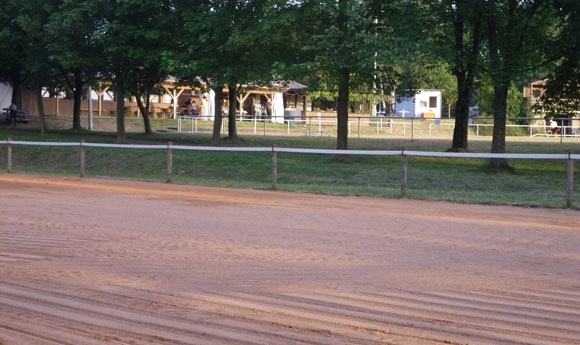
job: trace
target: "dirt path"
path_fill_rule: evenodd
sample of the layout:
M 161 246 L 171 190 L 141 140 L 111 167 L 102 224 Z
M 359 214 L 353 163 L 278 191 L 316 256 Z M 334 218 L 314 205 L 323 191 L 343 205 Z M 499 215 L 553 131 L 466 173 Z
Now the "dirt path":
M 1 174 L 0 179 L 0 343 L 13 344 L 401 344 L 580 344 L 580 213 L 576 211 L 466 205 L 403 200 L 327 196 L 92 179 L 44 177 Z

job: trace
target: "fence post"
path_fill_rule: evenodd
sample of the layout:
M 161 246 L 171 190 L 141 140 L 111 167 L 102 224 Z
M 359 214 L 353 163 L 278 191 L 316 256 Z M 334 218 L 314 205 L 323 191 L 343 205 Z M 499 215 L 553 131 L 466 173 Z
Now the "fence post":
M 407 170 L 408 164 L 408 157 L 405 153 L 406 148 L 402 148 L 402 161 L 401 182 L 401 197 L 406 199 L 407 195 L 407 178 L 408 168 Z
M 272 147 L 272 166 L 271 179 L 272 189 L 275 190 L 277 189 L 277 181 L 278 169 L 277 171 L 278 163 L 278 158 L 277 149 L 276 151 L 277 146 L 275 143 Z
M 569 151 L 569 155 L 567 171 L 567 183 L 566 200 L 566 204 L 567 208 L 572 208 L 573 204 L 573 197 L 574 177 L 575 161 L 570 157 L 574 153 Z
M 267 132 L 266 124 L 267 120 L 266 122 L 266 117 L 264 117 L 264 122 L 263 120 L 264 124 L 263 129 L 264 136 L 266 136 L 266 130 Z
M 168 147 L 167 158 L 167 183 L 171 183 L 172 181 L 172 165 L 173 157 L 172 142 L 168 142 L 167 149 Z
M 80 177 L 85 177 L 86 175 L 86 150 L 84 144 L 85 140 L 83 138 L 80 143 Z
M 7 169 L 8 173 L 12 173 L 13 171 L 13 164 L 12 145 L 10 142 L 10 140 L 12 139 L 8 138 L 7 143 Z

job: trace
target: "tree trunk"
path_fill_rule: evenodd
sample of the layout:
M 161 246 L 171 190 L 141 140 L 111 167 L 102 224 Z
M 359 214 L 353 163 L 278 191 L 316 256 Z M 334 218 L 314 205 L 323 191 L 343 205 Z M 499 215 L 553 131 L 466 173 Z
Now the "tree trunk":
M 234 140 L 238 138 L 237 134 L 236 121 L 237 96 L 237 90 L 235 85 L 233 86 L 228 85 L 229 108 L 228 113 L 228 138 Z M 242 116 L 242 109 L 240 109 L 240 116 Z
M 476 9 L 470 8 L 470 4 L 462 1 L 456 3 L 457 7 L 456 11 L 457 15 L 453 22 L 454 32 L 454 48 L 457 55 L 453 67 L 453 73 L 457 79 L 458 97 L 456 105 L 456 118 L 452 146 L 451 150 L 458 151 L 464 151 L 469 149 L 468 142 L 469 107 L 473 90 L 475 77 L 478 70 L 477 64 L 480 53 L 480 46 L 482 39 L 482 25 L 481 16 L 477 15 L 477 20 L 471 20 L 473 16 L 465 17 L 470 12 L 467 10 L 476 11 Z M 466 42 L 466 36 L 470 37 L 472 43 Z M 466 29 L 468 24 L 473 26 L 468 30 Z M 466 35 L 466 31 L 469 31 L 470 35 Z
M 150 117 L 149 113 L 150 105 L 149 98 L 150 100 L 150 95 L 148 92 L 146 95 L 146 100 L 144 105 L 141 97 L 137 95 L 135 96 L 137 103 L 139 109 L 142 115 L 144 124 L 144 130 L 146 134 L 151 134 L 152 132 Z
M 494 121 L 491 153 L 505 153 L 506 143 L 505 139 L 506 133 L 506 116 L 508 88 L 507 86 L 494 86 L 494 99 L 493 103 L 494 117 Z M 490 161 L 493 169 L 504 170 L 507 166 L 507 160 L 502 158 L 495 158 Z
M 337 117 L 337 150 L 348 150 L 348 116 L 349 108 L 350 74 L 350 69 L 344 65 L 337 70 L 338 82 Z M 349 12 L 350 1 L 346 0 L 337 0 L 338 10 L 338 14 L 336 19 L 336 23 L 339 33 L 337 47 L 339 55 L 347 56 L 346 52 L 348 49 L 345 44 L 348 33 Z M 346 54 L 340 54 L 342 50 Z
M 143 114 L 144 130 L 146 134 L 151 134 L 153 133 L 151 125 L 150 116 L 148 111 L 141 113 Z
M 212 140 L 214 144 L 218 144 L 221 138 L 222 115 L 223 93 L 223 85 L 219 85 L 213 90 L 215 91 L 214 106 L 214 122 L 213 129 Z
M 507 110 L 507 95 L 510 82 L 509 77 L 510 72 L 508 63 L 504 62 L 502 58 L 498 38 L 498 24 L 495 16 L 487 16 L 488 39 L 489 51 L 489 57 L 492 71 L 491 76 L 494 89 L 494 98 L 493 102 L 494 120 L 492 143 L 492 153 L 505 153 L 506 112 Z M 495 170 L 504 170 L 508 167 L 506 159 L 500 158 L 495 158 L 491 160 L 491 168 Z
M 37 108 L 39 116 L 41 137 L 45 137 L 47 134 L 47 130 L 43 103 L 42 90 L 40 86 L 38 85 L 34 85 L 35 94 L 37 103 Z
M 455 110 L 455 124 L 453 136 L 452 147 L 452 151 L 466 151 L 469 149 L 468 144 L 469 108 L 470 104 L 472 91 L 472 87 L 468 81 L 466 76 L 462 74 L 457 75 L 458 93 L 458 97 Z
M 124 96 L 125 92 L 124 88 L 124 84 L 118 82 L 116 86 L 116 101 L 117 123 L 117 143 L 124 143 L 126 140 L 125 121 L 125 107 Z
M 338 96 L 337 103 L 337 120 L 338 124 L 337 135 L 337 150 L 348 150 L 348 118 L 349 86 L 350 74 L 348 68 L 342 68 L 340 72 L 341 76 L 340 76 Z
M 73 93 L 74 100 L 73 105 L 73 123 L 72 130 L 82 130 L 81 121 L 81 108 L 83 88 L 83 83 L 81 78 L 75 72 L 74 77 L 74 81 L 75 83 Z

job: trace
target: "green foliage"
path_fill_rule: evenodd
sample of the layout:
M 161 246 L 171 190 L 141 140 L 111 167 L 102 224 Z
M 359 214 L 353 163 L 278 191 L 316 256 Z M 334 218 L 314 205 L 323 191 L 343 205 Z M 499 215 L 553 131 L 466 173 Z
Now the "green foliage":
M 17 84 L 20 79 L 20 73 L 24 68 L 24 61 L 20 55 L 20 51 L 23 49 L 23 45 L 27 38 L 27 35 L 17 23 L 14 16 L 18 15 L 19 1 L 15 0 L 6 0 L 1 3 L 0 8 L 0 81 L 5 81 Z
M 507 100 L 510 86 L 515 81 L 538 67 L 549 63 L 548 56 L 549 43 L 553 38 L 553 31 L 549 29 L 558 25 L 560 18 L 548 2 L 541 0 L 519 1 L 505 0 L 486 3 L 485 14 L 485 24 L 487 28 L 487 57 L 486 72 L 490 75 L 494 89 L 494 140 L 492 146 L 492 152 L 499 153 L 505 152 L 505 120 L 509 115 L 509 104 Z M 520 112 L 518 107 L 514 107 L 516 112 Z
M 473 104 L 471 99 L 473 94 L 475 81 L 481 69 L 481 64 L 484 29 L 483 24 L 484 13 L 483 8 L 484 2 L 477 0 L 467 0 L 457 1 L 453 0 L 433 1 L 427 2 L 418 0 L 414 2 L 417 7 L 423 9 L 419 13 L 420 26 L 423 30 L 421 41 L 428 47 L 427 54 L 441 60 L 450 66 L 452 73 L 456 77 L 457 97 L 455 109 L 455 123 L 452 147 L 456 150 L 468 150 L 468 123 L 469 107 Z
M 580 30 L 580 21 L 577 20 L 580 16 L 580 2 L 569 0 L 560 0 L 555 3 L 564 16 L 562 27 L 558 34 L 554 51 L 560 62 L 548 84 L 545 97 L 543 103 L 547 112 L 552 115 L 571 114 L 580 110 L 580 37 L 578 33 Z
M 580 91 L 578 19 L 580 3 L 572 0 L 522 1 L 441 0 L 437 1 L 409 0 L 342 0 L 304 1 L 269 0 L 201 0 L 193 2 L 185 0 L 141 1 L 5 0 L 0 3 L 0 79 L 22 85 L 71 90 L 77 94 L 97 76 L 111 80 L 122 98 L 125 91 L 145 101 L 159 81 L 170 75 L 188 83 L 200 76 L 213 88 L 247 83 L 264 84 L 274 79 L 297 80 L 308 85 L 313 93 L 320 92 L 320 99 L 332 100 L 344 125 L 349 109 L 376 102 L 380 96 L 423 88 L 442 89 L 448 108 L 454 105 L 458 113 L 454 145 L 467 145 L 467 106 L 479 103 L 482 113 L 511 117 L 524 114 L 515 90 L 509 89 L 506 109 L 492 109 L 492 100 L 497 90 L 505 91 L 512 83 L 543 71 L 555 73 L 542 104 L 549 113 L 568 114 L 579 107 Z M 473 82 L 480 81 L 477 98 L 472 102 Z
M 476 89 L 474 93 L 472 104 L 479 104 L 480 116 L 493 117 L 494 112 L 493 109 L 493 94 L 494 96 L 493 86 L 489 76 L 484 75 L 479 79 L 477 80 Z
M 554 6 L 560 13 L 563 18 L 556 32 L 557 36 L 550 47 L 551 55 L 552 59 L 558 62 L 556 67 L 548 82 L 546 92 L 542 99 L 538 109 L 544 112 L 550 117 L 563 116 L 569 116 L 577 113 L 580 108 L 580 37 L 578 33 L 580 30 L 580 2 L 571 0 L 558 0 L 554 2 Z
M 54 67 L 48 59 L 48 53 L 46 47 L 46 38 L 43 34 L 43 27 L 46 22 L 51 6 L 51 1 L 27 1 L 23 2 L 11 0 L 1 2 L 2 22 L 0 22 L 2 43 L 1 55 L 4 75 L 0 79 L 7 79 L 12 82 L 19 83 L 23 81 L 30 86 L 34 84 L 49 84 L 52 76 L 51 72 Z
M 526 114 L 522 114 L 523 108 L 522 110 L 523 102 L 523 95 L 521 91 L 516 87 L 512 84 L 508 90 L 507 101 L 507 105 L 506 114 L 507 118 L 524 117 L 523 115 L 528 115 Z

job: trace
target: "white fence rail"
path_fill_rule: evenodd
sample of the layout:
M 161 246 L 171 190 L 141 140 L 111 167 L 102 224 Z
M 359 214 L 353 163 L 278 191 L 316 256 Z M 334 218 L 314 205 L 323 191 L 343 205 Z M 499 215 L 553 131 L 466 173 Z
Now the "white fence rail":
M 277 188 L 278 153 L 322 154 L 331 155 L 364 155 L 387 156 L 401 156 L 402 160 L 401 179 L 401 197 L 407 197 L 407 174 L 408 156 L 423 157 L 466 158 L 477 159 L 505 159 L 562 160 L 567 161 L 567 177 L 566 204 L 569 209 L 573 206 L 574 169 L 576 161 L 580 161 L 580 154 L 571 153 L 563 154 L 517 154 L 479 153 L 433 152 L 404 150 L 340 150 L 293 148 L 280 148 L 276 146 L 268 147 L 223 147 L 174 145 L 170 142 L 165 145 L 138 145 L 77 142 L 36 142 L 6 140 L 0 141 L 0 145 L 7 145 L 7 173 L 13 173 L 13 146 L 17 145 L 26 146 L 78 147 L 80 151 L 80 177 L 86 177 L 86 155 L 84 150 L 88 147 L 99 148 L 142 149 L 167 150 L 167 183 L 172 182 L 173 174 L 173 150 L 208 151 L 261 153 L 272 152 L 272 169 L 271 176 L 272 190 Z
M 348 135 L 358 137 L 388 135 L 393 135 L 407 137 L 414 139 L 418 137 L 448 136 L 453 132 L 455 125 L 454 120 L 448 118 L 436 119 L 389 117 L 350 116 L 348 122 Z M 288 119 L 283 123 L 273 123 L 268 119 L 255 117 L 238 119 L 240 125 L 237 130 L 256 135 L 276 135 L 281 134 L 311 136 L 332 136 L 336 134 L 337 128 L 337 116 L 306 116 L 301 118 Z M 507 124 L 505 129 L 520 129 L 517 135 L 533 137 L 541 136 L 548 137 L 558 137 L 562 140 L 569 138 L 580 138 L 580 120 L 573 118 L 564 118 L 558 128 L 559 134 L 550 134 L 550 127 L 545 125 L 543 118 L 522 118 L 518 121 L 527 121 L 529 124 Z M 173 128 L 179 133 L 194 133 L 207 132 L 213 130 L 213 121 L 210 117 L 190 116 L 182 116 L 177 119 L 177 126 Z M 493 129 L 493 119 L 487 118 L 470 118 L 468 127 L 475 136 L 490 136 Z M 222 122 L 222 132 L 226 133 L 228 119 L 224 118 Z

